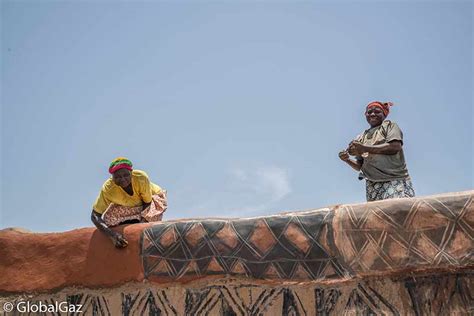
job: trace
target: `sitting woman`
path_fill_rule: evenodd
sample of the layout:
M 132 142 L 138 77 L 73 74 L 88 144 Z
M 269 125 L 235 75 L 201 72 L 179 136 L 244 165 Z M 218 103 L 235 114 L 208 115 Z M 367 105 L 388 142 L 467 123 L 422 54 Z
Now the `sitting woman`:
M 371 127 L 349 144 L 348 149 L 340 152 L 338 157 L 360 173 L 359 179 L 366 179 L 366 195 L 367 201 L 373 201 L 393 198 L 414 197 L 415 193 L 409 176 L 405 161 L 403 150 L 403 134 L 397 124 L 388 120 L 385 120 L 389 113 L 392 102 L 384 103 L 376 101 L 368 104 L 366 108 L 365 115 L 366 119 Z M 351 159 L 350 155 L 355 156 L 355 160 Z
M 91 216 L 92 221 L 98 229 L 107 234 L 112 240 L 116 247 L 122 248 L 127 246 L 127 241 L 121 233 L 112 230 L 109 228 L 121 224 L 160 221 L 167 207 L 166 191 L 150 181 L 147 175 L 144 171 L 136 170 L 132 170 L 132 163 L 127 159 L 123 157 L 119 157 L 110 163 L 109 172 L 113 175 L 103 185 L 99 195 L 94 204 Z

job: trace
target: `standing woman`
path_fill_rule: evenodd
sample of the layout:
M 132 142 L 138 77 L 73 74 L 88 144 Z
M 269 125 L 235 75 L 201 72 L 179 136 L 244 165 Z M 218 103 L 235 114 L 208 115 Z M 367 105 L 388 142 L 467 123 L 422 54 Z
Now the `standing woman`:
M 128 243 L 124 236 L 120 233 L 109 228 L 120 224 L 131 223 L 160 221 L 167 207 L 166 191 L 150 181 L 147 174 L 143 171 L 139 170 L 133 170 L 131 161 L 124 157 L 120 157 L 113 160 L 109 167 L 109 172 L 112 176 L 104 183 L 100 192 L 94 204 L 91 216 L 92 221 L 98 229 L 105 233 L 112 241 L 116 247 L 121 248 L 126 247 Z
M 393 104 L 390 102 L 382 102 L 376 101 L 368 104 L 365 113 L 365 117 L 371 128 L 366 130 L 353 141 L 349 145 L 348 149 L 340 152 L 339 157 L 356 171 L 360 171 L 359 179 L 366 178 L 366 195 L 367 201 L 371 201 L 395 198 L 414 197 L 415 193 L 413 187 L 406 165 L 403 150 L 403 134 L 397 124 L 391 121 L 386 119 Z M 356 158 L 351 160 L 350 155 Z

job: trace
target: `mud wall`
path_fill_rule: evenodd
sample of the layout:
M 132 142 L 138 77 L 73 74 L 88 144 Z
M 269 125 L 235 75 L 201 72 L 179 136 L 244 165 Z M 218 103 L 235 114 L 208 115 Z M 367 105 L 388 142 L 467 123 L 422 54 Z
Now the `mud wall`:
M 55 234 L 33 234 L 10 230 L 0 231 L 0 303 L 39 302 L 46 304 L 61 302 L 81 306 L 81 311 L 91 315 L 244 315 L 383 315 L 421 315 L 474 314 L 474 217 L 473 190 L 420 198 L 391 200 L 352 205 L 347 205 L 247 219 L 195 219 L 118 227 L 130 241 L 127 249 L 117 250 L 100 232 L 90 228 Z
M 85 289 L 67 289 L 55 294 L 7 297 L 2 299 L 17 303 L 21 300 L 27 300 L 36 304 L 40 301 L 45 305 L 57 302 L 66 302 L 75 306 L 81 306 L 81 315 L 301 315 L 472 315 L 474 311 L 474 275 L 470 272 L 450 274 L 442 274 L 423 276 L 412 276 L 401 278 L 378 278 L 361 281 L 350 281 L 344 284 L 330 285 L 306 284 L 268 285 L 236 279 L 229 279 L 191 285 L 159 286 L 155 284 L 130 284 L 121 287 L 97 290 Z M 18 315 L 21 313 L 8 313 L 8 315 Z M 49 315 L 57 315 L 57 313 L 45 313 Z

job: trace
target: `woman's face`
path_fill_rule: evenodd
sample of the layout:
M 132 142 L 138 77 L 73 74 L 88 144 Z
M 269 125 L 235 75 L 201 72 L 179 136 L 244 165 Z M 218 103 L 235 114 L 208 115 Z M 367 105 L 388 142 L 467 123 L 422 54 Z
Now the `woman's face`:
M 366 119 L 369 124 L 371 127 L 375 127 L 381 125 L 385 118 L 385 116 L 382 109 L 378 107 L 373 106 L 368 109 L 365 113 Z
M 115 184 L 122 187 L 123 188 L 125 188 L 129 186 L 131 182 L 131 171 L 127 169 L 120 169 L 113 173 L 112 178 Z

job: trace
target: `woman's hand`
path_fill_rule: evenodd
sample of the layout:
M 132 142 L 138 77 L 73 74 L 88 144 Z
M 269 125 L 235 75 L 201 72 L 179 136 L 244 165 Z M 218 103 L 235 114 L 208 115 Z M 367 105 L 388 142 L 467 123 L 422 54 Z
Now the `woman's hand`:
M 357 156 L 362 156 L 362 154 L 368 151 L 366 147 L 366 146 L 361 143 L 356 141 L 352 141 L 349 145 L 348 152 L 350 155 Z
M 365 157 L 363 155 L 367 153 L 370 154 L 374 154 L 393 155 L 399 152 L 402 148 L 402 141 L 395 140 L 390 142 L 377 145 L 365 145 L 361 143 L 356 141 L 352 141 L 349 145 L 348 151 L 350 155 L 359 156 Z
M 115 231 L 109 228 L 106 224 L 101 217 L 102 215 L 99 213 L 93 210 L 91 214 L 91 219 L 95 226 L 109 237 L 117 248 L 123 248 L 127 246 L 128 242 L 121 233 Z
M 339 157 L 341 160 L 346 162 L 350 160 L 350 157 L 348 152 L 346 151 L 348 150 L 344 150 L 340 152 L 339 153 Z
M 111 236 L 113 242 L 116 248 L 123 248 L 127 247 L 128 243 L 128 242 L 121 233 L 113 231 L 113 232 Z
M 356 160 L 355 161 L 351 159 L 350 158 L 350 152 L 347 151 L 349 150 L 344 150 L 340 152 L 339 153 L 339 158 L 343 161 L 345 162 L 355 170 L 358 171 L 360 171 L 362 166 L 362 161 Z

